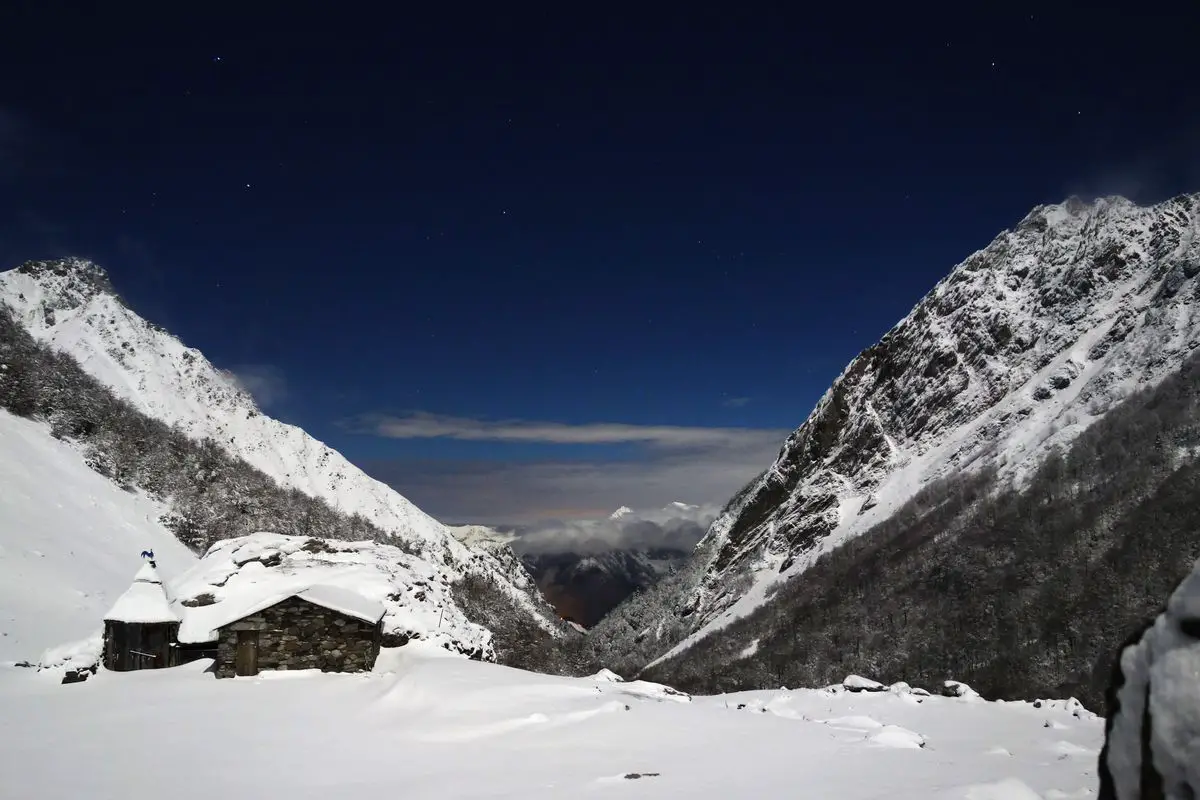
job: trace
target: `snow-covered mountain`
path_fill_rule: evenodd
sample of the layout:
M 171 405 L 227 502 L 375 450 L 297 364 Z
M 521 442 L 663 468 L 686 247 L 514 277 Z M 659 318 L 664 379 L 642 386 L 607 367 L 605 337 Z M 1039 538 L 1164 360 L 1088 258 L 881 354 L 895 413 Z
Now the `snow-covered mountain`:
M 297 427 L 280 422 L 262 413 L 251 396 L 229 375 L 214 367 L 199 350 L 189 347 L 162 328 L 141 318 L 116 295 L 106 273 L 95 264 L 77 258 L 29 263 L 0 274 L 0 299 L 14 310 L 20 323 L 37 339 L 73 355 L 83 368 L 148 416 L 178 427 L 194 439 L 209 438 L 287 487 L 324 499 L 339 510 L 359 514 L 385 530 L 438 545 L 447 539 L 444 527 L 383 483 L 369 477 L 334 450 Z
M 1200 342 L 1200 194 L 1142 208 L 1119 196 L 1041 206 L 961 263 L 880 340 L 849 363 L 803 424 L 786 439 L 776 461 L 727 505 L 698 545 L 688 566 L 655 598 L 659 652 L 677 652 L 706 633 L 764 603 L 772 586 L 803 572 L 818 555 L 882 522 L 931 481 L 965 470 L 996 466 L 1002 479 L 1020 482 L 1051 447 L 1066 444 L 1130 393 L 1163 380 Z
M 553 616 L 514 554 L 493 548 L 471 548 L 459 541 L 449 530 L 382 482 L 372 479 L 337 452 L 299 428 L 266 416 L 231 376 L 214 367 L 198 350 L 189 347 L 162 328 L 141 318 L 118 297 L 103 269 L 85 260 L 33 261 L 0 275 L 0 301 L 11 308 L 16 319 L 36 340 L 74 356 L 84 370 L 144 414 L 175 427 L 194 440 L 211 439 L 226 452 L 245 461 L 282 485 L 321 499 L 343 514 L 358 514 L 425 559 L 446 565 L 455 577 L 469 573 L 486 575 L 528 615 L 530 623 L 557 631 L 547 618 Z

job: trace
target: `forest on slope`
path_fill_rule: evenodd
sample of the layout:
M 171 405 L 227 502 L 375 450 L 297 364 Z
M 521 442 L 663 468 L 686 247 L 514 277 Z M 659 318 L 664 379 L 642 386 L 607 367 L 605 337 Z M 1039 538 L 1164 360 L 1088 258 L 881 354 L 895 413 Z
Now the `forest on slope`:
M 1083 432 L 1066 451 L 1054 451 L 1019 489 L 998 483 L 993 472 L 965 473 L 929 486 L 891 518 L 818 559 L 812 568 L 778 588 L 766 605 L 641 674 L 698 693 L 780 686 L 820 686 L 857 672 L 882 681 L 934 686 L 949 678 L 965 681 L 990 698 L 1076 697 L 1098 711 L 1113 655 L 1127 634 L 1155 612 L 1200 554 L 1200 356 L 1189 357 L 1180 371 L 1153 388 L 1137 392 Z M 590 658 L 618 661 L 622 653 L 601 647 Z

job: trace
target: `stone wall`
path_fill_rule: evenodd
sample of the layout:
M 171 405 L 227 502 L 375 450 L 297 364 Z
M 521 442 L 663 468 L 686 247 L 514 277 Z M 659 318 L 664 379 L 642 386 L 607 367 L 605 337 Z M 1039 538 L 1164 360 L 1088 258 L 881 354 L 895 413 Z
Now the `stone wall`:
M 216 673 L 218 678 L 235 676 L 239 629 L 258 631 L 257 662 L 259 670 L 287 670 L 319 668 L 323 671 L 363 671 L 372 669 L 379 650 L 381 623 L 372 624 L 308 602 L 296 597 L 291 597 L 273 606 L 224 626 L 218 630 Z

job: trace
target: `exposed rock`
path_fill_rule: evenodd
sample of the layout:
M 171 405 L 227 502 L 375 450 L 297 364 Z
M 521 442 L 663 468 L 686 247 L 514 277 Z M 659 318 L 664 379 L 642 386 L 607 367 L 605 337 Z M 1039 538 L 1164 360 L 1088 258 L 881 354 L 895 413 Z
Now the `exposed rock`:
M 958 681 L 950 680 L 946 680 L 943 685 L 941 693 L 943 696 L 960 698 L 965 699 L 980 699 L 980 694 L 968 685 Z
M 848 675 L 843 681 L 841 685 L 847 690 L 851 692 L 882 692 L 887 691 L 888 687 L 883 684 L 873 680 L 856 675 Z

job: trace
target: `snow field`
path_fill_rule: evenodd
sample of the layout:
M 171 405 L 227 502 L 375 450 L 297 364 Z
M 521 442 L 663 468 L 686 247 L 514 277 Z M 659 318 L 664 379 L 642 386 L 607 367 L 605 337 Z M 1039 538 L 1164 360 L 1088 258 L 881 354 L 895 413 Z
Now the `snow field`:
M 624 682 L 607 675 L 578 679 L 547 676 L 471 661 L 419 642 L 383 652 L 373 674 L 272 673 L 219 681 L 203 671 L 206 661 L 170 670 L 99 674 L 84 683 L 60 686 L 50 673 L 11 668 L 0 670 L 0 703 L 7 721 L 0 736 L 0 766 L 6 797 L 143 799 L 160 796 L 165 783 L 178 800 L 216 796 L 303 799 L 382 793 L 418 798 L 690 797 L 695 798 L 973 798 L 1012 800 L 1095 796 L 1095 758 L 1103 738 L 1102 720 L 1061 705 L 973 702 L 934 696 L 915 704 L 905 692 L 854 693 L 834 690 L 758 691 L 711 697 L 689 697 L 646 682 Z

